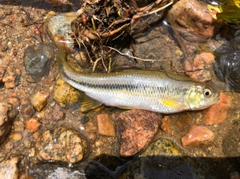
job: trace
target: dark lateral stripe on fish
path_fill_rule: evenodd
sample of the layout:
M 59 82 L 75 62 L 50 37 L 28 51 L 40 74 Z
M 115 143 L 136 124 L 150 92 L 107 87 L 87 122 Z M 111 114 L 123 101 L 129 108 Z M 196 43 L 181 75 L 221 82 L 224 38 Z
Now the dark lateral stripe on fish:
M 141 89 L 145 90 L 151 88 L 153 91 L 154 89 L 159 91 L 163 90 L 167 90 L 166 87 L 162 87 L 158 86 L 157 87 L 152 85 L 146 85 L 148 86 L 141 84 L 143 85 L 135 84 L 96 84 L 85 82 L 78 80 L 78 81 L 73 79 L 67 75 L 63 69 L 62 71 L 62 75 L 68 80 L 70 80 L 77 84 L 81 85 L 82 86 L 91 88 L 100 89 L 118 89 L 124 89 L 128 90 L 132 89 L 137 90 L 135 89 L 143 90 Z

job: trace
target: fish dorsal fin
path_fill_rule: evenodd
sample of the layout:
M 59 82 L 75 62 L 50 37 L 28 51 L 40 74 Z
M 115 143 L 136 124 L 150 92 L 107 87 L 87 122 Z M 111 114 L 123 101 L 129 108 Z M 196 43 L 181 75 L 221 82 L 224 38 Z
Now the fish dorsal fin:
M 192 81 L 190 78 L 183 74 L 176 74 L 169 72 L 164 71 L 166 72 L 164 72 L 169 78 L 174 79 L 178 81 Z
M 80 111 L 82 112 L 86 112 L 90 110 L 98 107 L 102 105 L 102 103 L 95 100 L 89 97 L 84 93 L 82 91 L 82 93 L 79 99 L 80 103 Z

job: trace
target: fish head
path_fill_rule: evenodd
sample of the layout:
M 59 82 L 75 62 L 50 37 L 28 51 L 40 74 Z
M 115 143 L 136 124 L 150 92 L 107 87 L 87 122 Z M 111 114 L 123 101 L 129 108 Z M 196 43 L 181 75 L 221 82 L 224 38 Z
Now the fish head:
M 207 108 L 212 105 L 216 103 L 219 99 L 220 93 L 219 91 L 215 89 L 210 86 L 202 84 L 197 84 L 190 87 L 190 88 L 186 93 L 184 97 L 184 103 L 192 110 L 199 110 Z

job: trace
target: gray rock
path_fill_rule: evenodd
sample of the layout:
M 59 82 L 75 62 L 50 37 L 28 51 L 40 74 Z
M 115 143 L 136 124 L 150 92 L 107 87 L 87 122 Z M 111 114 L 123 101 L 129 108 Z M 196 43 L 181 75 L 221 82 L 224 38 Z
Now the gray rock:
M 34 82 L 36 82 L 40 81 L 42 77 L 48 75 L 50 68 L 50 60 L 54 58 L 54 49 L 52 45 L 48 44 L 41 44 L 39 45 L 35 45 L 27 47 L 25 51 L 24 58 L 24 64 L 27 72 L 32 78 Z
M 69 34 L 72 32 L 71 25 L 71 24 L 77 17 L 76 13 L 72 12 L 68 12 L 70 13 L 63 14 L 56 16 L 52 17 L 49 21 L 47 25 L 47 29 L 50 35 L 56 44 L 66 43 L 64 44 L 71 49 L 72 49 L 74 45 L 74 41 Z

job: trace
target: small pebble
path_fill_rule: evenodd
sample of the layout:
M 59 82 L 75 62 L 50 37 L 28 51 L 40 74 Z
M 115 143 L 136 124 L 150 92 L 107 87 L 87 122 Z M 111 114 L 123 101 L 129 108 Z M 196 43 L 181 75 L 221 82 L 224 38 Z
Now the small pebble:
M 89 119 L 85 114 L 80 120 L 82 124 L 86 124 L 89 120 Z
M 98 114 L 97 117 L 98 128 L 98 132 L 100 135 L 109 136 L 113 137 L 116 136 L 115 130 L 114 126 L 112 122 L 107 114 Z
M 59 105 L 55 105 L 53 109 L 52 116 L 53 114 L 53 120 L 57 121 L 63 119 L 64 117 L 64 112 L 62 111 L 60 106 Z
M 189 147 L 195 148 L 196 147 L 204 147 L 208 146 L 212 144 L 215 138 L 215 136 L 213 132 L 209 129 L 206 127 L 194 124 L 188 132 L 188 133 L 184 135 L 181 139 L 182 145 L 184 148 Z
M 14 141 L 20 141 L 22 139 L 22 135 L 19 133 L 12 133 L 10 136 L 10 138 Z
M 174 135 L 173 125 L 172 120 L 168 117 L 170 116 L 164 116 L 163 121 L 162 119 L 161 129 L 166 133 L 172 135 Z
M 12 149 L 13 147 L 13 143 L 12 142 L 8 142 L 5 144 L 5 148 L 8 149 Z
M 62 79 L 58 78 L 56 81 L 54 88 L 54 92 L 53 97 L 60 105 L 64 107 L 69 106 L 73 106 L 79 102 L 79 98 L 81 94 L 79 91 L 72 87 L 64 81 Z
M 41 125 L 41 124 L 38 120 L 38 119 L 33 117 L 31 118 L 28 120 L 27 119 L 25 126 L 26 124 L 26 128 L 29 133 L 33 133 L 39 130 L 39 129 Z
M 49 92 L 45 91 L 38 91 L 38 92 L 32 95 L 30 99 L 31 103 L 33 106 L 37 111 L 41 111 L 46 105 L 47 103 L 47 99 L 49 96 Z
M 3 79 L 2 80 L 4 83 L 4 87 L 8 89 L 11 89 L 15 87 L 16 83 L 15 84 L 16 77 L 15 70 L 10 68 L 9 67 L 4 75 Z
M 39 132 L 35 132 L 33 135 L 34 139 L 37 140 L 38 140 L 40 135 Z
M 30 104 L 26 103 L 28 104 L 22 104 L 20 110 L 20 112 L 22 116 L 24 119 L 28 119 L 28 118 L 32 117 L 35 111 L 34 107 Z
M 95 133 L 92 132 L 88 134 L 89 139 L 90 139 L 93 143 L 96 139 L 97 138 Z
M 31 141 L 27 139 L 26 138 L 23 142 L 26 147 L 29 148 L 31 145 Z

